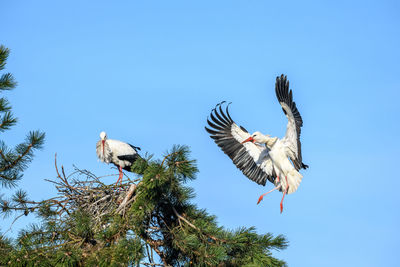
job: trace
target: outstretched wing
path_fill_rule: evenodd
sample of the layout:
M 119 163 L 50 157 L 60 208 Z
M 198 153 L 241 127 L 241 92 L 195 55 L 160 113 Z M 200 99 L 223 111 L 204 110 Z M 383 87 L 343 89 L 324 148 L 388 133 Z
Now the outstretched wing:
M 276 78 L 276 82 L 275 89 L 278 100 L 282 107 L 283 111 L 288 119 L 286 134 L 283 140 L 286 146 L 286 152 L 289 156 L 295 166 L 296 170 L 300 170 L 302 168 L 307 168 L 308 166 L 302 163 L 301 144 L 300 139 L 301 129 L 303 122 L 302 118 L 297 108 L 292 96 L 292 90 L 289 90 L 289 82 L 287 79 L 287 77 L 282 74 L 281 76 Z
M 251 135 L 242 127 L 239 127 L 231 118 L 228 111 L 229 104 L 226 108 L 226 115 L 223 111 L 221 105 L 225 102 L 217 105 L 215 109 L 213 109 L 210 115 L 211 121 L 207 119 L 208 124 L 211 129 L 205 127 L 206 131 L 212 136 L 210 136 L 223 151 L 226 154 L 231 158 L 236 167 L 242 171 L 244 175 L 253 181 L 261 185 L 265 185 L 267 180 L 273 183 L 275 179 L 276 175 L 274 171 L 272 162 L 269 156 L 267 147 L 257 145 L 250 142 L 244 144 L 240 144 Z

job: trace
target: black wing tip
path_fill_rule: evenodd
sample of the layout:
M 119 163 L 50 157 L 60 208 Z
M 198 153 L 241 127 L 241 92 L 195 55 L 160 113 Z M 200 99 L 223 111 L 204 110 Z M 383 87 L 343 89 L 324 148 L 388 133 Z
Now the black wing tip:
M 279 102 L 287 102 L 289 99 L 289 82 L 287 78 L 287 75 L 281 74 L 281 75 L 276 77 L 275 90 L 275 92 Z
M 309 166 L 303 163 L 302 162 L 302 166 L 300 166 L 304 169 L 310 168 L 309 167 Z
M 213 109 L 213 110 L 219 107 L 219 106 L 224 104 L 228 102 L 225 100 L 222 101 L 216 104 L 214 108 Z M 231 103 L 230 101 L 229 104 Z
M 228 104 L 226 104 L 226 108 L 228 109 L 229 105 L 233 102 L 229 102 L 229 103 L 228 102 L 224 100 L 217 104 L 213 110 L 216 111 L 217 107 L 218 108 L 221 110 L 219 111 L 223 113 L 221 109 L 224 104 L 226 103 L 228 103 Z
M 281 75 L 276 77 L 276 87 L 277 91 L 279 88 L 279 90 L 286 89 L 288 90 L 289 86 L 289 82 L 287 78 L 287 75 L 281 74 Z
M 228 101 L 223 100 L 225 101 L 221 101 L 220 103 L 216 104 L 215 108 L 212 110 L 214 110 L 222 105 Z
M 287 79 L 287 75 L 283 74 L 281 74 L 281 75 L 276 77 L 277 82 L 279 81 L 283 81 L 281 80 L 286 81 Z
M 239 127 L 245 132 L 248 133 L 250 133 L 246 130 L 248 129 L 246 129 L 242 126 Z
M 204 127 L 207 132 L 211 135 L 215 135 L 216 133 L 216 131 L 210 129 L 205 126 L 206 127 Z
M 288 83 L 287 75 L 281 74 L 281 75 L 276 77 L 276 87 L 284 88 L 287 87 Z
M 222 123 L 220 122 L 229 124 L 233 123 L 233 121 L 230 116 L 229 111 L 229 105 L 233 102 L 228 102 L 224 100 L 219 103 L 212 109 L 211 110 L 210 114 L 211 120 L 215 123 L 219 124 Z M 225 104 L 226 104 L 226 108 L 225 113 L 222 109 L 222 106 Z M 209 122 L 209 118 L 207 115 L 207 122 Z M 216 121 L 215 117 L 216 115 L 217 119 Z M 222 118 L 221 116 L 222 114 Z

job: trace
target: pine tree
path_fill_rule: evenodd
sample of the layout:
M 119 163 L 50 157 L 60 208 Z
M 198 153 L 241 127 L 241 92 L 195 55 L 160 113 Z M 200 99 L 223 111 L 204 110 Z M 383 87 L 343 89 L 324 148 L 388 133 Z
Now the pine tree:
M 28 164 L 32 159 L 34 150 L 41 148 L 44 141 L 44 133 L 37 131 L 31 131 L 27 136 L 25 141 L 14 148 L 10 149 L 4 141 L 0 140 L 0 181 L 1 187 L 15 187 L 18 180 L 22 179 L 22 172 L 26 169 Z M 17 123 L 17 119 L 12 114 L 10 105 L 6 98 L 2 97 L 0 99 L 0 133 L 8 130 Z M 16 82 L 12 74 L 8 73 L 5 73 L 0 76 L 0 92 L 11 90 L 16 87 Z M 4 70 L 9 53 L 9 49 L 0 44 L 0 71 Z
M 233 231 L 228 230 L 218 225 L 215 217 L 190 202 L 194 195 L 193 189 L 184 185 L 187 181 L 194 180 L 197 172 L 196 161 L 189 158 L 189 149 L 185 146 L 174 146 L 162 160 L 155 160 L 149 155 L 136 161 L 131 169 L 137 177 L 133 180 L 126 178 L 120 186 L 104 184 L 99 177 L 86 170 L 77 169 L 70 175 L 66 175 L 63 166 L 59 172 L 56 162 L 57 177 L 54 183 L 58 192 L 57 196 L 40 202 L 28 202 L 26 208 L 37 215 L 41 222 L 22 231 L 14 242 L 4 236 L 0 238 L 0 265 L 29 266 L 34 264 L 38 266 L 286 266 L 285 262 L 272 256 L 271 250 L 281 250 L 287 247 L 287 240 L 281 235 L 275 237 L 271 234 L 258 235 L 253 227 L 247 228 L 243 227 Z

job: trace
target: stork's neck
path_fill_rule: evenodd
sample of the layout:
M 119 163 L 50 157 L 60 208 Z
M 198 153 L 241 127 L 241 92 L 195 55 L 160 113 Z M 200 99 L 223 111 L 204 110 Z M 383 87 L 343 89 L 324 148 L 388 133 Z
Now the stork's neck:
M 277 137 L 270 137 L 266 135 L 263 136 L 263 140 L 262 144 L 263 142 L 268 148 L 272 148 L 274 146 L 278 139 Z
M 276 143 L 278 141 L 278 137 L 271 137 L 273 138 L 269 138 L 268 143 L 267 141 L 266 145 L 268 148 L 272 148 Z

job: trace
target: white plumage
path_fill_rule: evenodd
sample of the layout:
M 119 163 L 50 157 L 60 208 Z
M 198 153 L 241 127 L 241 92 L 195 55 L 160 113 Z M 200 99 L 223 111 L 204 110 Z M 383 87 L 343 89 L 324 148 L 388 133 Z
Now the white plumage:
M 122 169 L 128 170 L 126 171 L 131 171 L 130 168 L 134 162 L 139 157 L 137 150 L 140 150 L 140 148 L 121 141 L 117 140 L 108 139 L 106 132 L 100 132 L 100 139 L 96 145 L 96 152 L 99 159 L 103 162 L 108 163 L 106 164 L 112 163 L 119 168 L 119 177 L 117 183 L 121 180 L 123 175 Z
M 302 119 L 292 98 L 292 92 L 289 88 L 289 83 L 285 75 L 281 75 L 276 81 L 275 89 L 278 100 L 288 120 L 286 135 L 281 139 L 260 133 L 255 131 L 251 136 L 244 127 L 240 127 L 231 119 L 227 105 L 225 114 L 220 103 L 210 114 L 211 120 L 206 120 L 211 128 L 205 128 L 217 144 L 233 161 L 236 166 L 250 179 L 261 185 L 265 185 L 267 180 L 274 184 L 275 188 L 259 197 L 258 204 L 265 195 L 277 189 L 283 192 L 283 197 L 281 203 L 281 213 L 283 208 L 283 200 L 286 193 L 290 194 L 296 191 L 303 177 L 299 172 L 300 169 L 309 167 L 302 162 L 300 137 L 301 127 L 303 123 Z

